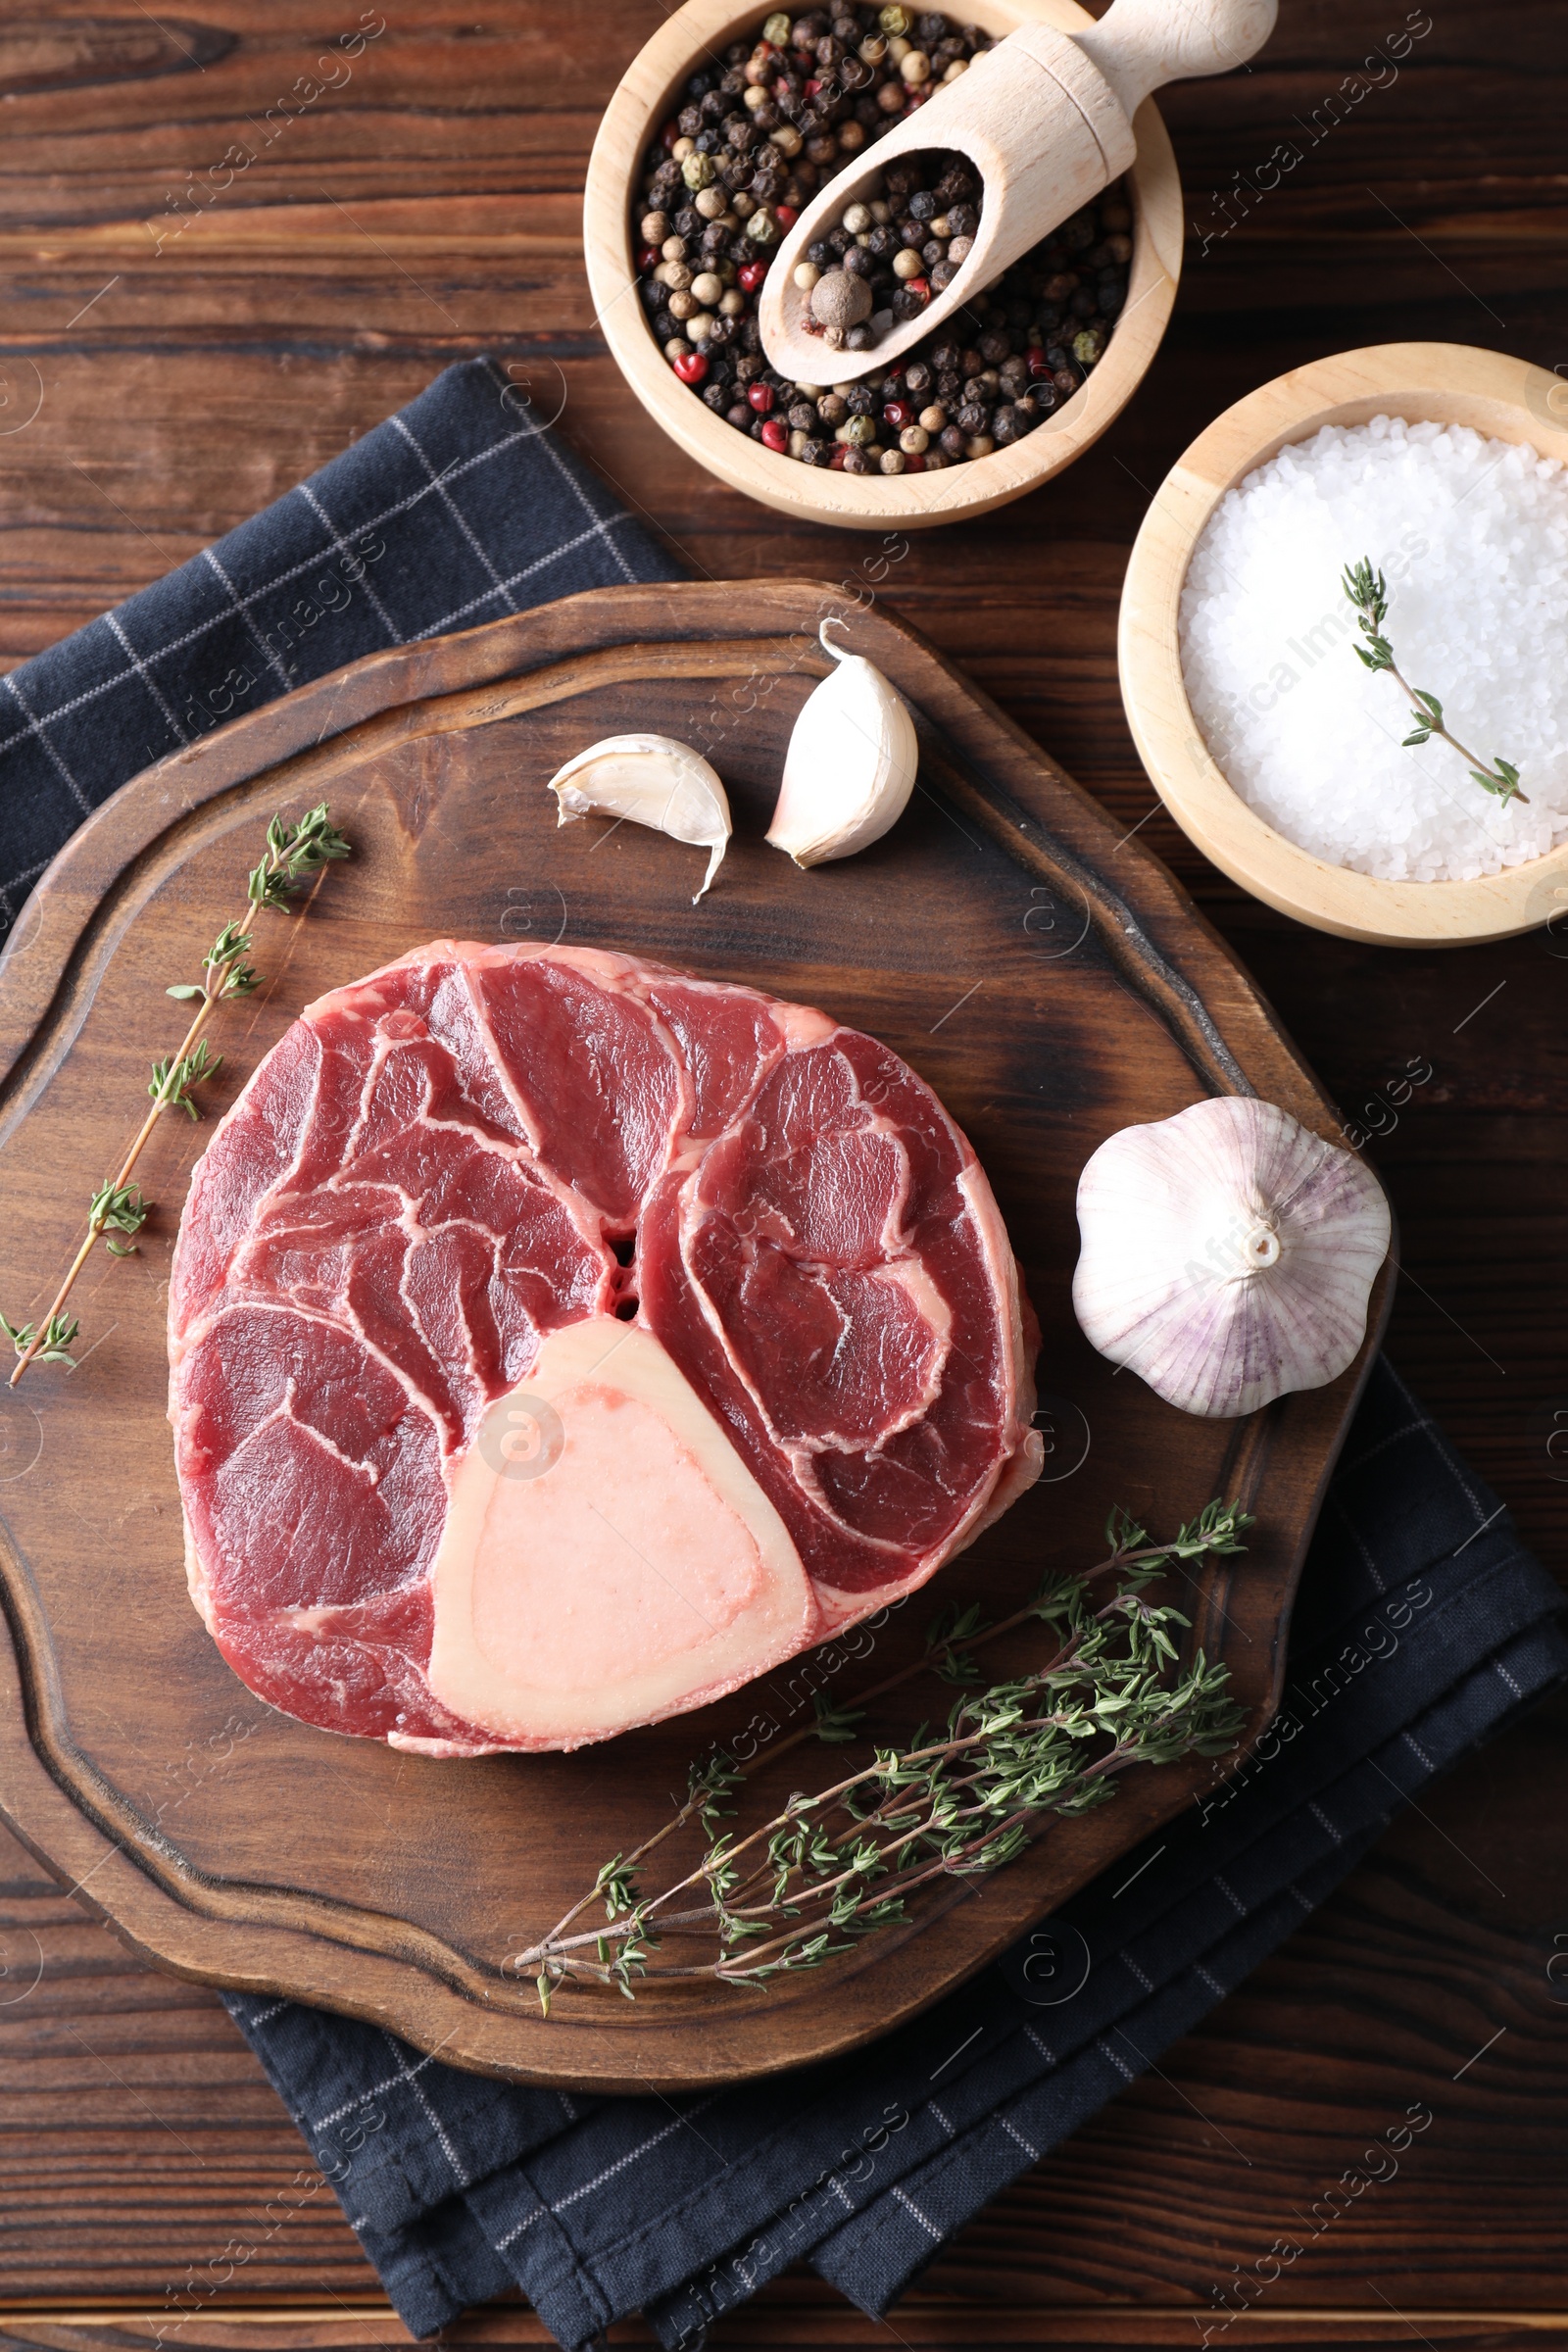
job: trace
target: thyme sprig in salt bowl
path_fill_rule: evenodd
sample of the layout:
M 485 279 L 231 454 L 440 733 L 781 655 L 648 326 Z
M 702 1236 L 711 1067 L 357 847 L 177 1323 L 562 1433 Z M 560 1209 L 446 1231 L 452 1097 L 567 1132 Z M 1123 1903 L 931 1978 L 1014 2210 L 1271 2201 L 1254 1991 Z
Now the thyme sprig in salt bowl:
M 1388 673 L 1409 700 L 1413 731 L 1402 739 L 1402 748 L 1421 748 L 1435 736 L 1450 746 L 1467 763 L 1473 781 L 1506 805 L 1512 798 L 1528 806 L 1528 797 L 1521 790 L 1518 769 L 1496 754 L 1489 767 L 1446 726 L 1442 703 L 1436 695 L 1410 685 L 1396 664 L 1393 649 L 1382 628 L 1388 612 L 1387 582 L 1381 570 L 1375 571 L 1369 558 L 1364 558 L 1345 568 L 1341 579 L 1345 594 L 1356 611 L 1368 645 L 1353 647 L 1356 657 L 1371 673 Z

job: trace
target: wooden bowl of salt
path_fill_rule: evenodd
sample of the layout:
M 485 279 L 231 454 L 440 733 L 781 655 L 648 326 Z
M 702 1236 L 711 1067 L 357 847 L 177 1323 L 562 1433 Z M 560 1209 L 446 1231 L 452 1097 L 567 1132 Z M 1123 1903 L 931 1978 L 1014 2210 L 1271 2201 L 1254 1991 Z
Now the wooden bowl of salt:
M 1195 554 L 1221 501 L 1283 451 L 1310 441 L 1324 426 L 1368 426 L 1383 416 L 1413 425 L 1463 426 L 1493 442 L 1529 446 L 1539 458 L 1568 463 L 1568 381 L 1510 356 L 1439 343 L 1368 347 L 1317 361 L 1260 387 L 1220 416 L 1190 447 L 1159 487 L 1134 546 L 1121 602 L 1118 654 L 1123 701 L 1141 759 L 1159 795 L 1185 832 L 1217 867 L 1266 904 L 1317 929 L 1381 945 L 1460 945 L 1550 926 L 1568 935 L 1568 794 L 1553 786 L 1564 805 L 1555 847 L 1465 879 L 1406 879 L 1351 869 L 1293 840 L 1233 784 L 1215 755 L 1236 759 L 1223 738 L 1212 744 L 1193 708 L 1183 651 L 1183 594 Z M 1366 639 L 1333 573 L 1313 583 L 1311 627 L 1280 632 L 1279 663 L 1240 692 L 1237 705 L 1267 710 L 1330 651 L 1351 686 L 1360 685 L 1352 648 Z M 1464 827 L 1480 826 L 1506 844 L 1509 807 L 1472 781 L 1464 760 L 1443 746 L 1442 783 Z M 1445 676 L 1411 677 L 1443 698 L 1464 661 L 1466 631 L 1487 585 L 1457 577 L 1449 582 L 1455 649 Z M 1379 723 L 1401 751 L 1411 716 L 1396 681 L 1378 676 Z M 1553 778 L 1526 767 L 1521 784 L 1534 803 L 1533 826 L 1553 814 L 1543 799 Z M 1384 628 L 1399 659 L 1400 589 L 1395 584 Z M 1346 543 L 1344 564 L 1384 552 Z M 1489 765 L 1500 747 L 1488 740 L 1473 748 Z M 1530 581 L 1514 578 L 1509 595 L 1529 594 Z M 1488 498 L 1483 468 L 1473 495 Z

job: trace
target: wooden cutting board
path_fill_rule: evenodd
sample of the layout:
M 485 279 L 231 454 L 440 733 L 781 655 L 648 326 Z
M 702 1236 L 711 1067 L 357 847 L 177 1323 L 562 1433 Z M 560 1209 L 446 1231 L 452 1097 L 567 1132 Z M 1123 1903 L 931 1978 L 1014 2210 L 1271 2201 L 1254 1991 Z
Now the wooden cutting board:
M 1015 1608 L 1046 1570 L 1091 1565 L 1118 1501 L 1166 1534 L 1216 1493 L 1239 1494 L 1259 1519 L 1248 1555 L 1190 1581 L 1191 1641 L 1227 1659 L 1255 1739 L 1276 1700 L 1290 1600 L 1317 1504 L 1374 1342 L 1340 1382 L 1231 1425 L 1188 1419 L 1093 1354 L 1070 1314 L 1077 1172 L 1107 1133 L 1212 1094 L 1256 1091 L 1335 1138 L 1336 1118 L 1249 980 L 1164 870 L 914 633 L 877 610 L 855 612 L 849 636 L 907 696 L 921 734 L 921 788 L 895 833 L 861 857 L 803 874 L 762 842 L 792 719 L 826 667 L 813 628 L 844 594 L 806 580 L 605 589 L 356 664 L 254 713 L 129 783 L 77 834 L 38 887 L 0 965 L 0 1304 L 13 1319 L 40 1312 L 71 1253 L 91 1188 L 117 1160 L 143 1102 L 149 1063 L 180 1031 L 166 986 L 194 975 L 273 813 L 326 799 L 355 845 L 301 920 L 264 918 L 257 954 L 269 986 L 218 1021 L 225 1070 L 204 1098 L 216 1114 L 305 1002 L 435 935 L 620 948 L 811 1003 L 887 1040 L 930 1081 L 974 1141 L 996 1188 L 1041 1319 L 1046 1478 L 1020 1504 L 827 1677 L 836 1701 L 914 1655 L 941 1601 Z M 137 1950 L 180 1974 L 368 2017 L 451 2062 L 533 2082 L 635 2091 L 706 2084 L 841 2053 L 932 2002 L 1183 1805 L 1213 1776 L 1211 1765 L 1128 1775 L 1110 1806 L 1054 1830 L 1022 1860 L 985 1883 L 957 1882 L 845 1961 L 746 1993 L 701 1981 L 622 1999 L 565 1991 L 549 2020 L 502 1964 L 581 1894 L 603 1861 L 660 1826 L 692 1759 L 716 1740 L 766 1744 L 808 1718 L 808 1677 L 787 1669 L 711 1709 L 571 1755 L 437 1762 L 303 1727 L 254 1699 L 223 1663 L 186 1598 L 166 1396 L 164 1318 L 169 1259 L 190 1166 L 210 1130 L 167 1115 L 138 1172 L 157 1206 L 133 1259 L 96 1255 L 74 1299 L 82 1324 L 78 1369 L 37 1366 L 0 1403 L 0 1574 L 11 1640 L 0 1694 L 0 1809 L 14 1830 Z M 588 742 L 638 727 L 705 745 L 730 790 L 737 835 L 711 896 L 693 908 L 702 854 L 599 818 L 558 832 L 546 778 Z M 781 1800 L 827 1761 L 813 1742 L 758 1785 Z M 949 1704 L 943 1686 L 913 1684 L 882 1737 Z M 986 1652 L 998 1676 L 1039 1646 Z

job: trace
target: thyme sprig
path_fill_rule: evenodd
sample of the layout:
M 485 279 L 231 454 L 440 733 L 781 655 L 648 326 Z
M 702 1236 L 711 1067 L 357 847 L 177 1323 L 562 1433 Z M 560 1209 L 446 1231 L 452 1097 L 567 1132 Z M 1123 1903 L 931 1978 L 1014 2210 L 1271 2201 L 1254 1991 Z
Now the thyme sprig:
M 30 1323 L 14 1326 L 0 1314 L 0 1330 L 13 1345 L 19 1356 L 36 1355 L 38 1360 L 62 1362 L 74 1369 L 75 1361 L 69 1351 L 78 1334 L 79 1324 L 75 1319 L 51 1314 L 35 1337 L 35 1326 Z
M 1171 1629 L 1189 1623 L 1177 1608 L 1145 1598 L 1148 1587 L 1175 1564 L 1239 1552 L 1250 1518 L 1236 1504 L 1215 1500 L 1164 1544 L 1121 1510 L 1107 1521 L 1108 1556 L 1082 1575 L 1048 1578 L 1025 1607 L 995 1624 L 950 1607 L 933 1622 L 922 1656 L 844 1706 L 816 1698 L 817 1721 L 757 1761 L 811 1737 L 835 1745 L 855 1740 L 868 1701 L 924 1672 L 961 1688 L 941 1729 L 922 1723 L 903 1746 L 874 1748 L 872 1759 L 820 1792 L 794 1792 L 782 1810 L 744 1836 L 726 1828 L 749 1771 L 720 1751 L 691 1767 L 687 1797 L 671 1820 L 629 1854 L 615 1854 L 546 1937 L 508 1961 L 510 1972 L 532 1979 L 547 2017 L 554 1989 L 566 1980 L 601 1984 L 635 1999 L 634 1982 L 700 1977 L 745 1985 L 822 1963 L 879 1928 L 907 1919 L 907 1898 L 939 1878 L 985 1874 L 1016 1858 L 1054 1816 L 1081 1814 L 1109 1799 L 1124 1770 L 1227 1750 L 1245 1718 L 1228 1694 L 1229 1670 L 1199 1655 L 1183 1669 Z M 1031 1671 L 984 1689 L 973 1651 L 1032 1619 L 1053 1635 L 1051 1653 Z M 700 1862 L 657 1892 L 644 1893 L 641 1873 L 652 1850 L 693 1821 L 709 1841 Z M 714 1949 L 701 1960 L 661 1959 L 664 1936 L 700 1936 Z M 604 1927 L 572 1930 L 594 1902 L 603 1904 Z M 1096 1606 L 1090 1587 L 1106 1575 L 1116 1579 L 1111 1596 Z
M 1388 609 L 1387 583 L 1381 571 L 1374 572 L 1370 560 L 1365 558 L 1345 567 L 1342 578 L 1343 591 L 1358 612 L 1360 629 L 1369 643 L 1352 649 L 1369 672 L 1389 672 L 1408 699 L 1413 729 L 1402 741 L 1401 748 L 1420 748 L 1435 735 L 1464 758 L 1473 780 L 1506 806 L 1513 798 L 1528 806 L 1528 797 L 1521 792 L 1517 767 L 1497 755 L 1490 766 L 1456 738 L 1445 723 L 1443 704 L 1433 693 L 1412 687 L 1396 667 L 1391 644 L 1382 631 Z
M 147 1091 L 153 1102 L 118 1171 L 91 1196 L 85 1235 L 41 1325 L 13 1326 L 0 1317 L 0 1326 L 15 1345 L 19 1359 L 9 1382 L 14 1388 L 33 1360 L 74 1363 L 67 1350 L 78 1327 L 74 1319 L 67 1328 L 61 1311 L 100 1236 L 113 1255 L 130 1255 L 151 1206 L 128 1179 L 161 1115 L 168 1109 L 182 1109 L 193 1121 L 201 1115 L 192 1091 L 221 1069 L 224 1056 L 213 1054 L 202 1033 L 220 1005 L 255 991 L 261 977 L 247 960 L 253 943 L 250 911 L 224 923 L 203 960 L 201 981 L 174 985 L 166 993 L 197 1007 L 176 1053 L 153 1061 Z M 293 823 L 278 813 L 269 823 L 263 857 L 247 877 L 247 909 L 289 911 L 294 899 L 326 863 L 348 858 L 351 846 L 330 821 L 328 806 L 323 802 Z

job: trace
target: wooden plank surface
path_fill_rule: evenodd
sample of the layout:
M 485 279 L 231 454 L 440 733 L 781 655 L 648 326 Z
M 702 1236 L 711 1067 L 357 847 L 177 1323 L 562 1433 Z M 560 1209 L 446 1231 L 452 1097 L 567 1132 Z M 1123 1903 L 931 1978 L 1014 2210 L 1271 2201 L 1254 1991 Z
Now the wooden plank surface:
M 160 25 L 136 6 L 30 5 L 1 19 L 0 550 L 0 661 L 19 661 L 177 562 L 369 427 L 451 359 L 485 348 L 527 368 L 538 406 L 701 572 L 722 577 L 847 568 L 854 543 L 765 514 L 706 480 L 652 431 L 603 354 L 580 273 L 575 228 L 583 159 L 617 68 L 662 17 L 657 0 L 429 0 L 392 11 L 344 86 L 279 134 L 212 211 L 159 252 L 146 226 L 359 16 L 310 0 L 193 0 Z M 1366 341 L 1433 336 L 1568 364 L 1568 225 L 1563 130 L 1568 22 L 1559 0 L 1437 8 L 1396 75 L 1362 61 L 1419 12 L 1350 0 L 1283 0 L 1281 28 L 1251 73 L 1167 94 L 1194 229 L 1175 321 L 1143 390 L 1101 446 L 1038 497 L 912 545 L 883 593 L 1178 870 L 1243 956 L 1349 1118 L 1414 1054 L 1435 1073 L 1372 1152 L 1400 1216 L 1404 1269 L 1390 1349 L 1544 1554 L 1562 1564 L 1564 1496 L 1544 1448 L 1544 1414 L 1565 1397 L 1568 961 L 1538 937 L 1454 955 L 1371 950 L 1302 932 L 1214 877 L 1153 806 L 1122 724 L 1112 656 L 1121 568 L 1149 494 L 1187 442 L 1226 403 L 1291 364 Z M 1479 2345 L 1568 2329 L 1568 2001 L 1546 1969 L 1567 1929 L 1568 1709 L 1557 1704 L 1494 1743 L 1400 1822 L 1337 1897 L 1173 2055 L 977 2221 L 884 2328 L 863 2322 L 808 2279 L 787 2279 L 714 2333 L 714 2344 L 1198 2344 L 1201 2314 L 1393 2117 L 1422 2099 L 1436 2116 L 1401 2171 L 1312 2244 L 1232 2340 Z M 212 1997 L 135 1967 L 17 1847 L 0 1858 L 0 2321 L 13 2343 L 144 2343 L 230 2238 L 253 2252 L 175 2343 L 317 2345 L 403 2340 L 326 2190 L 311 2195 L 304 2149 Z M 477 2317 L 455 2335 L 496 2345 L 544 2341 L 528 2314 Z M 1299 156 L 1266 194 L 1238 195 L 1284 141 Z M 299 2206 L 270 2236 L 268 2197 Z

